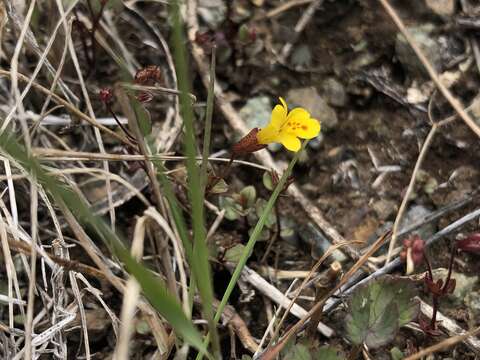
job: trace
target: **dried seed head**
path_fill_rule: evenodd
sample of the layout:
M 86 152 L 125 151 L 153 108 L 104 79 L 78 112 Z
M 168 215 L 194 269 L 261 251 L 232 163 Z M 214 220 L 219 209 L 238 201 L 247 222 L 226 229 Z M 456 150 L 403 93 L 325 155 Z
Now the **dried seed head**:
M 159 66 L 154 65 L 150 65 L 146 67 L 137 71 L 134 80 L 136 84 L 148 86 L 152 86 L 156 83 L 160 83 L 162 79 L 162 76 L 161 71 Z
M 141 91 L 137 96 L 137 100 L 142 103 L 146 103 L 150 102 L 153 98 L 153 97 L 152 93 L 145 91 Z
M 106 105 L 110 105 L 113 101 L 113 92 L 111 88 L 102 88 L 99 92 L 99 97 L 102 102 Z

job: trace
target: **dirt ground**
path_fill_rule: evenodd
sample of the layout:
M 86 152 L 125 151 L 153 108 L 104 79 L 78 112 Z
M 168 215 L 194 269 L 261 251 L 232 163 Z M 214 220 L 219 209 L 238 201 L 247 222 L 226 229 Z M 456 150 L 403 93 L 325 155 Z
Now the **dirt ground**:
M 317 280 L 325 276 L 335 260 L 341 264 L 339 279 L 378 238 L 392 229 L 405 196 L 410 193 L 398 231 L 423 220 L 422 226 L 399 238 L 396 245 L 416 233 L 426 242 L 441 230 L 479 208 L 478 190 L 480 157 L 478 136 L 458 115 L 438 89 L 388 13 L 377 0 L 296 1 L 266 0 L 190 0 L 185 15 L 189 37 L 188 46 L 198 143 L 202 139 L 207 91 L 203 82 L 207 71 L 198 62 L 207 61 L 216 45 L 217 97 L 213 120 L 211 153 L 228 160 L 231 147 L 244 133 L 239 133 L 235 118 L 247 129 L 265 126 L 278 97 L 285 98 L 290 107 L 302 106 L 323 123 L 320 135 L 308 144 L 293 172 L 294 184 L 324 218 L 323 227 L 308 208 L 292 192 L 283 194 L 247 265 L 270 285 L 285 294 L 296 278 L 294 290 L 330 245 L 341 238 L 348 241 L 350 251 L 341 248 L 316 271 Z M 175 89 L 175 79 L 168 49 L 171 30 L 167 7 L 163 1 L 110 1 L 101 14 L 94 37 L 90 37 L 93 20 L 86 1 L 80 1 L 66 19 L 72 18 L 71 36 L 95 116 L 112 120 L 111 112 L 98 95 L 101 88 L 112 88 L 146 66 L 157 65 L 161 74 L 155 85 Z M 109 161 L 109 172 L 122 178 L 140 192 L 140 196 L 120 182 L 113 182 L 109 191 L 102 176 L 93 177 L 90 168 L 103 169 L 105 165 L 97 158 L 78 158 L 80 152 L 100 154 L 95 131 L 67 107 L 50 103 L 44 110 L 45 94 L 34 87 L 23 100 L 23 110 L 14 112 L 12 129 L 21 134 L 20 117 L 24 116 L 30 128 L 32 150 L 50 170 L 77 169 L 66 177 L 107 221 L 111 220 L 108 191 L 114 195 L 116 229 L 132 240 L 137 219 L 156 200 L 146 174 L 136 161 Z M 480 52 L 478 42 L 480 6 L 474 1 L 432 0 L 398 1 L 390 2 L 443 82 L 479 127 Z M 438 309 L 445 317 L 434 334 L 426 332 L 418 318 L 398 331 L 391 341 L 375 348 L 355 349 L 345 332 L 350 297 L 339 295 L 340 305 L 320 318 L 334 332 L 331 337 L 303 332 L 295 340 L 313 350 L 329 344 L 342 354 L 335 358 L 399 359 L 479 325 L 478 250 L 456 251 L 453 266 L 456 290 L 441 299 Z M 227 187 L 221 194 L 208 194 L 207 225 L 209 229 L 224 208 L 224 217 L 209 240 L 216 298 L 221 298 L 230 278 L 236 245 L 245 245 L 271 191 L 265 186 L 267 171 L 244 164 L 235 164 L 225 178 Z M 53 340 L 66 343 L 65 358 L 86 357 L 82 329 L 86 322 L 92 359 L 112 359 L 117 340 L 115 331 L 122 307 L 122 296 L 108 281 L 87 273 L 80 289 L 85 319 L 79 315 Z M 242 324 L 240 328 L 229 319 L 222 319 L 220 329 L 224 359 L 253 355 L 247 340 L 260 341 L 279 304 L 246 276 L 240 279 L 229 303 Z M 153 99 L 145 104 L 151 116 L 155 144 L 162 153 L 183 156 L 182 126 L 176 115 L 176 97 L 160 91 L 149 94 Z M 38 49 L 44 50 L 58 22 L 58 9 L 54 2 L 37 2 L 18 62 L 18 72 L 31 78 L 38 61 Z M 56 69 L 63 67 L 60 78 L 71 93 L 72 103 L 90 117 L 78 77 L 77 67 L 69 55 L 63 61 L 65 30 L 61 27 L 46 60 Z M 2 70 L 11 70 L 15 49 L 29 3 L 7 1 L 2 7 Z M 41 285 L 54 279 L 51 270 L 37 270 L 38 299 L 35 303 L 35 314 L 47 309 L 34 328 L 37 334 L 51 327 L 58 313 L 47 306 L 61 282 L 64 305 L 75 302 L 75 292 L 65 279 L 50 287 Z M 448 268 L 455 242 L 478 232 L 478 215 L 425 248 L 435 274 Z M 144 261 L 157 272 L 180 283 L 173 247 L 159 240 L 159 227 L 148 231 L 149 241 L 145 243 Z M 145 318 L 139 313 L 135 320 L 130 352 L 132 359 L 180 358 L 180 346 L 164 357 L 156 353 L 157 343 Z M 480 351 L 480 342 L 475 337 L 429 355 L 427 359 L 475 359 Z M 77 263 L 96 267 L 63 217 L 59 217 L 73 269 L 80 273 Z M 19 228 L 30 231 L 30 183 L 20 177 L 14 181 Z M 46 204 L 39 203 L 39 240 L 48 253 L 54 254 L 57 235 Z M 185 186 L 186 176 L 183 159 L 165 162 L 186 214 L 189 210 Z M 409 278 L 419 299 L 431 306 L 433 299 L 421 276 L 428 268 L 421 262 Z M 4 120 L 16 102 L 10 78 L 0 77 L 1 114 Z M 308 311 L 319 300 L 320 287 L 310 283 L 296 303 Z M 26 295 L 29 283 L 20 250 L 11 245 L 22 294 Z M 5 162 L 1 182 L 3 217 L 13 209 Z M 132 151 L 108 134 L 102 139 L 107 153 L 132 156 Z M 382 246 L 362 269 L 365 275 L 383 267 L 388 245 Z M 281 168 L 294 156 L 283 148 L 272 146 L 260 152 L 269 153 Z M 8 302 L 0 307 L 2 341 L 6 344 L 10 327 Z M 1 294 L 8 293 L 10 278 L 3 260 L 0 275 Z M 52 75 L 43 67 L 35 81 L 47 88 L 51 87 Z M 226 162 L 211 161 L 211 174 L 226 175 Z M 242 203 L 244 214 L 232 209 L 234 199 L 248 200 L 254 187 L 253 204 Z M 325 359 L 290 351 L 280 355 L 285 359 Z M 269 167 L 256 153 L 239 159 Z M 287 316 L 281 335 L 299 320 L 293 315 Z M 112 257 L 107 248 L 97 243 L 102 259 Z M 394 276 L 406 276 L 403 264 L 392 271 Z M 24 329 L 20 311 L 15 317 L 15 328 Z M 123 118 L 122 107 L 113 102 L 112 111 Z M 412 182 L 412 175 L 423 148 L 424 156 Z M 110 267 L 117 276 L 123 275 L 113 259 Z M 423 146 L 433 127 L 438 127 L 427 147 Z M 40 126 L 34 125 L 35 115 L 45 115 Z M 108 127 L 123 136 L 122 128 L 111 123 Z M 39 351 L 40 358 L 55 358 L 51 353 Z M 466 203 L 451 210 L 449 206 L 464 199 Z M 194 318 L 200 319 L 199 307 L 194 307 Z M 57 345 L 45 342 L 45 348 L 56 349 Z M 19 81 L 19 91 L 25 89 L 25 81 Z M 22 173 L 12 164 L 14 175 Z M 403 355 L 395 358 L 394 347 Z M 64 1 L 65 9 L 74 2 Z

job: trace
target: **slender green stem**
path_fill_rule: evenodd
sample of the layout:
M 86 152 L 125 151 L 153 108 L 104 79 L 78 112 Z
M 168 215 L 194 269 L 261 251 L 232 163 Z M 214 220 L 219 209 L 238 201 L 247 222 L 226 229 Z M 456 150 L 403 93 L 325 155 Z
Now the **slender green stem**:
M 194 126 L 194 115 L 189 96 L 190 90 L 184 31 L 179 6 L 179 0 L 170 2 L 170 7 L 173 27 L 172 36 L 174 52 L 174 57 L 178 81 L 180 106 L 181 113 L 185 129 L 185 135 L 184 139 L 188 177 L 188 192 L 192 210 L 193 238 L 194 238 L 193 255 L 191 264 L 192 270 L 195 274 L 195 282 L 202 300 L 203 310 L 204 315 L 208 322 L 209 326 L 209 330 L 213 336 L 212 348 L 215 357 L 220 357 L 220 349 L 217 330 L 213 317 L 213 288 L 208 249 L 206 243 L 206 231 L 204 223 L 204 209 L 203 205 L 204 193 L 202 190 L 199 169 L 196 163 L 196 146 Z
M 216 56 L 216 49 L 217 48 L 213 47 L 211 56 L 210 77 L 210 81 L 208 89 L 206 110 L 205 123 L 204 136 L 203 149 L 201 171 L 201 177 L 202 191 L 205 192 L 205 188 L 207 183 L 207 176 L 208 158 L 210 151 L 211 132 L 212 126 L 212 122 L 214 103 L 214 92 L 215 78 Z
M 304 149 L 308 141 L 304 141 L 302 148 L 298 151 L 290 162 L 287 169 L 283 174 L 268 201 L 246 245 L 241 257 L 232 275 L 226 290 L 218 307 L 214 318 L 216 324 L 219 321 L 224 309 L 248 259 L 252 253 L 255 245 L 261 233 L 278 197 L 283 189 L 298 159 L 300 154 Z M 207 347 L 210 339 L 209 334 L 208 333 L 203 343 Z M 199 353 L 195 360 L 199 360 L 203 359 L 203 354 Z

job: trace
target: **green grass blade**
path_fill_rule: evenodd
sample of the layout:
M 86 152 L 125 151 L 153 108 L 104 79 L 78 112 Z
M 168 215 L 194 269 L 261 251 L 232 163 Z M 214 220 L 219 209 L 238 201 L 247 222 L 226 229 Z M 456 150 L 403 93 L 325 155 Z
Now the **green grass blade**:
M 188 192 L 192 210 L 192 219 L 194 238 L 194 248 L 191 266 L 195 274 L 195 280 L 202 302 L 204 315 L 209 323 L 209 329 L 213 336 L 213 345 L 214 355 L 219 356 L 219 346 L 217 332 L 213 319 L 213 288 L 212 279 L 209 261 L 209 254 L 205 239 L 206 239 L 206 232 L 204 222 L 204 208 L 203 204 L 204 196 L 200 176 L 199 169 L 196 162 L 196 146 L 194 126 L 194 115 L 189 96 L 190 89 L 184 31 L 183 24 L 180 13 L 180 5 L 178 0 L 174 0 L 170 2 L 170 12 L 173 26 L 172 37 L 174 52 L 174 59 L 177 75 L 180 94 L 180 109 L 184 124 L 185 130 L 185 135 L 184 140 L 187 159 L 186 163 L 188 175 Z
M 255 245 L 275 204 L 275 203 L 284 187 L 288 178 L 291 174 L 294 166 L 299 158 L 300 154 L 305 148 L 308 141 L 304 141 L 300 150 L 298 151 L 290 162 L 287 169 L 283 174 L 268 201 L 253 231 L 237 264 L 215 314 L 214 319 L 216 323 L 220 320 L 221 315 L 237 282 L 248 259 L 252 253 Z M 203 344 L 208 347 L 209 337 L 208 334 Z M 200 360 L 203 358 L 203 354 L 198 354 L 195 360 Z
M 157 310 L 172 326 L 183 339 L 210 357 L 206 351 L 206 347 L 202 343 L 202 339 L 200 334 L 183 312 L 182 307 L 168 291 L 162 281 L 151 274 L 148 269 L 133 259 L 121 240 L 101 218 L 93 214 L 87 204 L 70 188 L 63 184 L 56 178 L 48 174 L 34 157 L 27 153 L 23 147 L 15 140 L 14 136 L 4 132 L 0 137 L 0 147 L 5 155 L 12 157 L 28 172 L 37 179 L 38 183 L 58 202 L 64 203 L 84 226 L 89 226 L 124 263 L 127 269 L 138 281 L 146 297 Z
M 208 158 L 210 151 L 211 132 L 212 126 L 212 121 L 214 105 L 214 93 L 215 79 L 216 57 L 216 50 L 214 46 L 212 49 L 210 71 L 210 81 L 208 89 L 206 110 L 204 134 L 203 149 L 201 171 L 201 177 L 202 191 L 205 192 L 205 187 L 207 183 L 207 176 Z

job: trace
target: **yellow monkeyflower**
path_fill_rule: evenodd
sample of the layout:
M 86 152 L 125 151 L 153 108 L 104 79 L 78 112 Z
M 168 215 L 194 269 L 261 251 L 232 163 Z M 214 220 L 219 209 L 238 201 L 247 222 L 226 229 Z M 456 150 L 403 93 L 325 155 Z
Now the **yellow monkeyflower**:
M 315 137 L 319 134 L 321 127 L 319 121 L 310 117 L 310 113 L 302 108 L 295 108 L 289 112 L 286 102 L 280 97 L 281 104 L 276 105 L 272 111 L 270 122 L 266 127 L 257 132 L 257 141 L 261 144 L 280 143 L 286 148 L 291 151 L 296 152 L 301 148 L 301 143 L 299 139 L 311 139 Z

